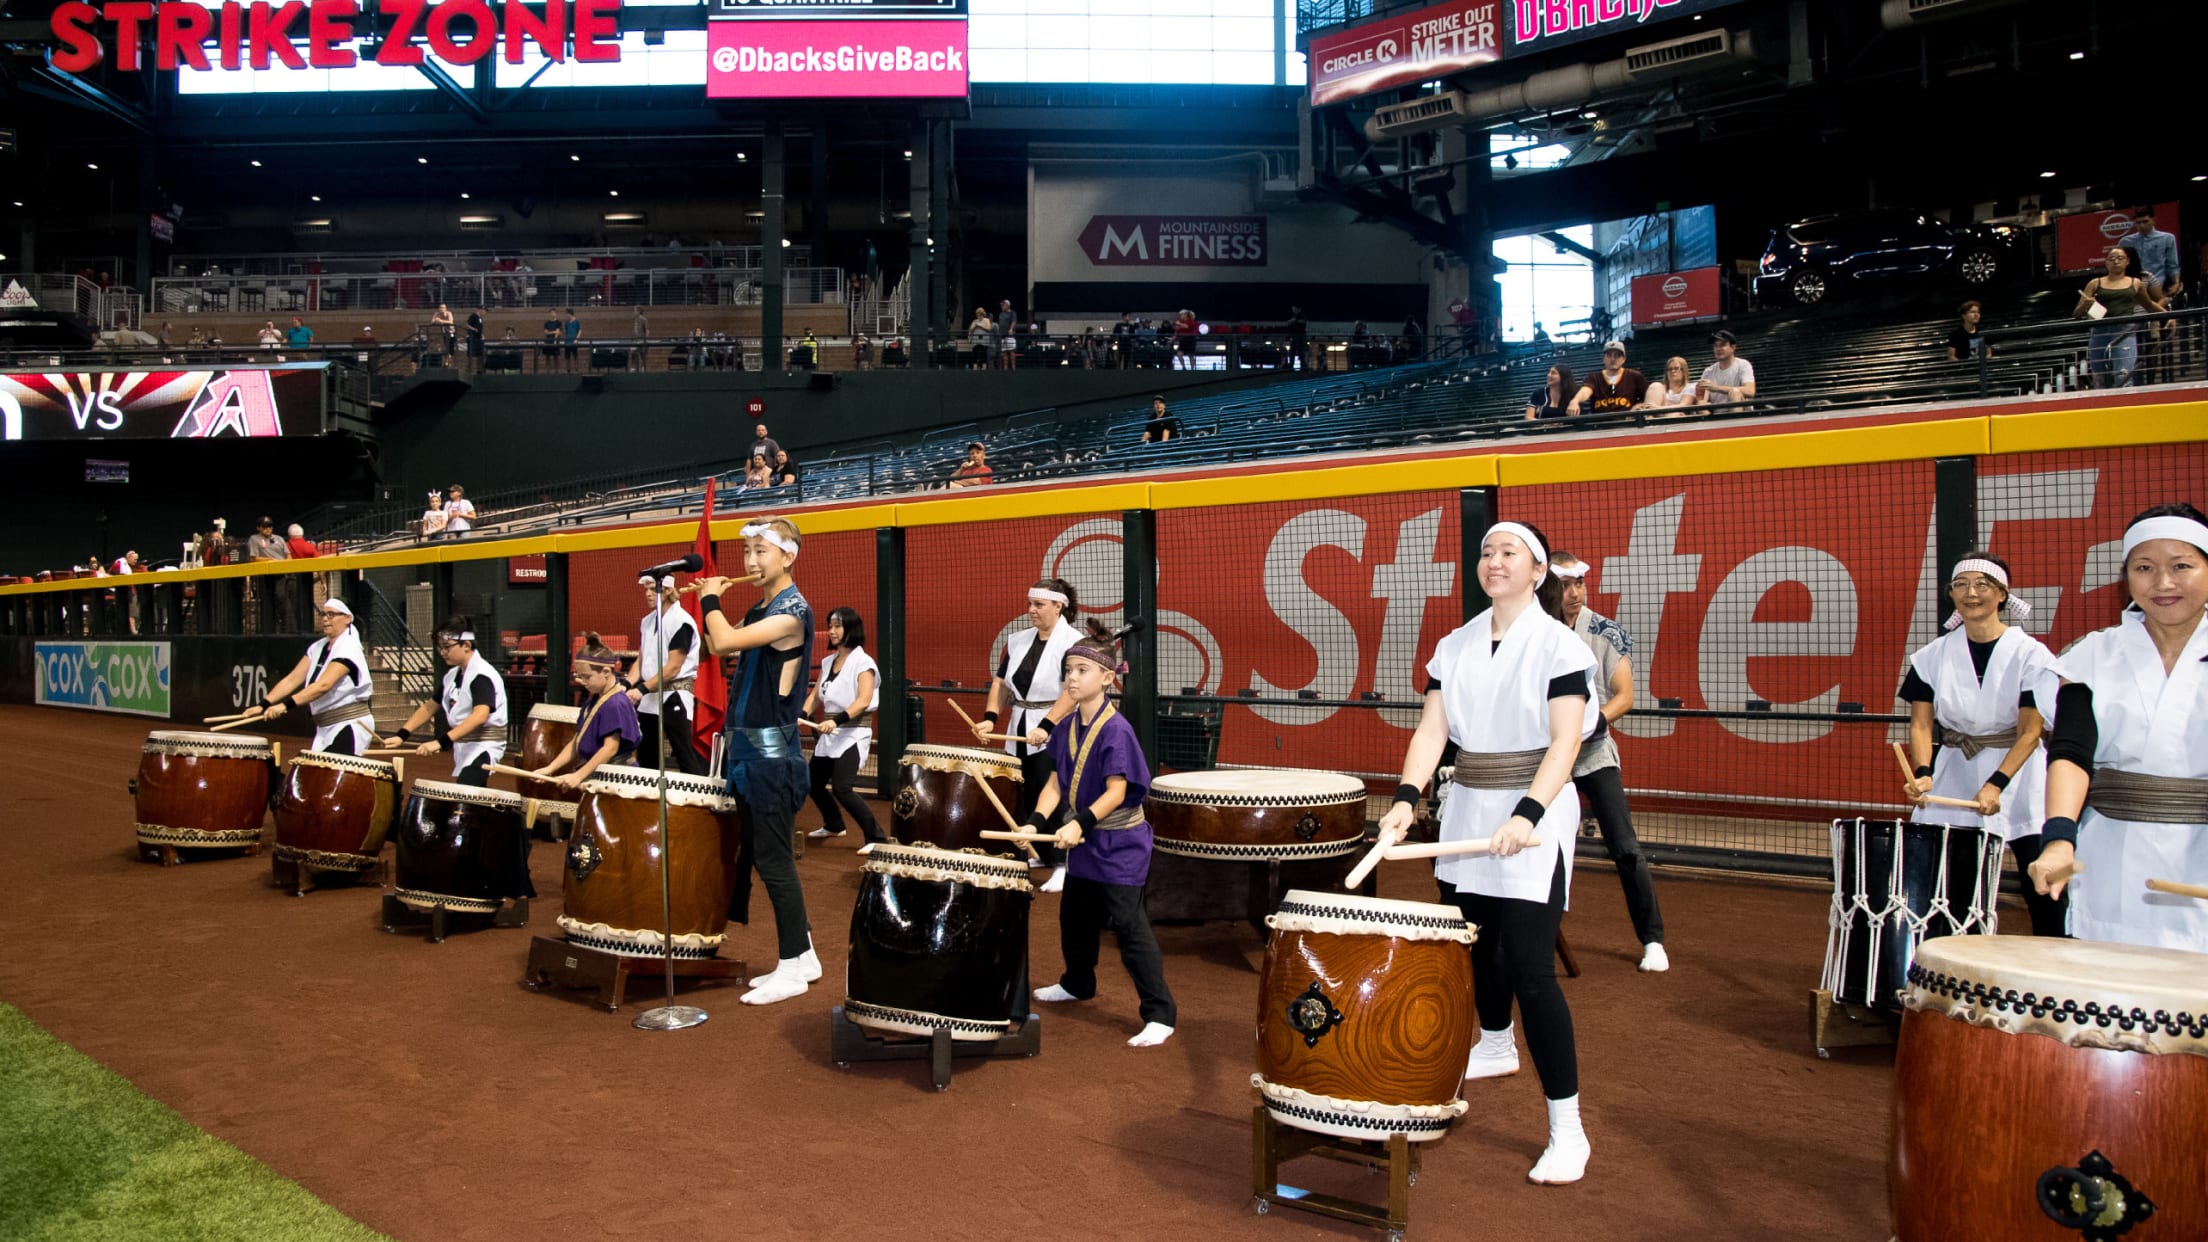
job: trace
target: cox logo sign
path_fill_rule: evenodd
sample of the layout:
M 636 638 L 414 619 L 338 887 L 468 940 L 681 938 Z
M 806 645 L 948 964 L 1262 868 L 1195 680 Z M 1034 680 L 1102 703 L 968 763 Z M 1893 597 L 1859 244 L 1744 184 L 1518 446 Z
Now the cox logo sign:
M 1683 276 L 1673 275 L 1665 280 L 1661 287 L 1663 295 L 1667 298 L 1676 299 L 1684 296 L 1688 289 L 1688 283 Z

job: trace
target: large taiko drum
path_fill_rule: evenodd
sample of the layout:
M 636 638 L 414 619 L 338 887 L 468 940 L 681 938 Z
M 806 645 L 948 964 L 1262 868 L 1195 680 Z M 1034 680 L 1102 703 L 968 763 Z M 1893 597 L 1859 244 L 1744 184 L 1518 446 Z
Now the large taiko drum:
M 520 766 L 533 771 L 549 765 L 576 736 L 581 712 L 576 707 L 549 703 L 537 703 L 530 708 L 523 731 Z M 549 781 L 517 778 L 516 785 L 521 797 L 541 800 L 543 811 L 571 821 L 575 810 L 575 794 Z
M 949 850 L 978 849 L 989 853 L 1010 855 L 1021 852 L 1012 843 L 982 840 L 979 831 L 1005 829 L 1005 821 L 982 790 L 985 781 L 1008 812 L 1015 810 L 1023 777 L 1019 761 L 1004 752 L 949 745 L 914 744 L 907 747 L 899 763 L 892 805 L 891 834 L 900 845 L 924 841 Z
M 1438 1140 L 1467 1106 L 1458 1096 L 1477 1027 L 1469 946 L 1477 932 L 1454 907 L 1293 889 L 1267 921 L 1272 929 L 1262 978 L 1256 1031 L 1258 1071 L 1252 1079 L 1275 1121 L 1323 1134 L 1374 1140 L 1402 1132 L 1412 1141 Z
M 1285 861 L 1327 858 L 1362 849 L 1367 796 L 1362 780 L 1331 772 L 1285 769 L 1238 769 L 1174 773 L 1156 777 L 1143 807 L 1159 851 L 1199 858 L 1233 861 Z
M 449 783 L 417 780 L 412 786 L 395 833 L 396 898 L 411 908 L 426 911 L 442 904 L 448 911 L 496 914 L 505 898 L 529 896 L 525 862 L 527 843 L 522 796 L 507 791 Z
M 1896 1010 L 1911 959 L 1920 944 L 1935 937 L 1994 933 L 2004 839 L 1968 827 L 1860 819 L 1832 821 L 1835 887 L 1828 920 L 1828 944 L 1821 987 L 1839 1000 Z
M 1903 1242 L 1997 1239 L 2012 1242 L 2122 1236 L 2128 1242 L 2198 1242 L 2208 1229 L 2208 955 L 2159 948 L 2029 937 L 1974 936 L 1925 941 L 1910 968 L 1894 1077 L 1889 1186 L 1896 1236 Z
M 866 859 L 851 927 L 844 1013 L 854 1023 L 885 1033 L 927 1036 L 942 1028 L 956 1041 L 988 1041 L 1011 1035 L 1024 1014 L 1029 914 L 1033 894 L 1024 862 L 966 851 L 952 852 L 924 843 L 909 846 L 875 845 Z
M 147 737 L 134 783 L 135 829 L 140 846 L 199 849 L 249 847 L 259 844 L 274 782 L 274 749 L 269 739 L 257 736 L 179 731 L 153 731 Z
M 275 814 L 277 837 L 273 861 L 323 873 L 358 873 L 376 866 L 399 805 L 399 779 L 394 765 L 381 759 L 307 751 L 292 758 Z
M 713 958 L 722 944 L 736 879 L 740 832 L 737 802 L 721 778 L 667 773 L 667 837 L 660 837 L 657 770 L 605 765 L 583 782 L 563 873 L 563 913 L 557 921 L 569 942 L 621 955 L 658 956 L 664 953 L 661 864 L 667 860 L 674 957 Z

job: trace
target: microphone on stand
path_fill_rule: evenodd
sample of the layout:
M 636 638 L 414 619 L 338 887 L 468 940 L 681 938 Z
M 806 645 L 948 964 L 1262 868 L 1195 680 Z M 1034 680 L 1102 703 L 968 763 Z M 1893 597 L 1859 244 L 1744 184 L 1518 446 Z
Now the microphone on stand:
M 639 577 L 655 579 L 678 572 L 693 573 L 701 569 L 703 565 L 702 558 L 694 552 L 680 558 L 646 568 L 639 572 Z

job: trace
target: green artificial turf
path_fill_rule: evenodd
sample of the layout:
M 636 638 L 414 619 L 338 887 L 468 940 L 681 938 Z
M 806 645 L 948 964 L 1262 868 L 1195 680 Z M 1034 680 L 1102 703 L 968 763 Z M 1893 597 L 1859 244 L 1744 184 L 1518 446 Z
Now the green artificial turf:
M 0 1003 L 0 1238 L 57 1242 L 61 1240 L 282 1239 L 286 1242 L 365 1242 L 381 1238 L 233 1147 L 195 1128 L 170 1109 L 133 1088 L 127 1081 L 44 1033 L 16 1009 Z

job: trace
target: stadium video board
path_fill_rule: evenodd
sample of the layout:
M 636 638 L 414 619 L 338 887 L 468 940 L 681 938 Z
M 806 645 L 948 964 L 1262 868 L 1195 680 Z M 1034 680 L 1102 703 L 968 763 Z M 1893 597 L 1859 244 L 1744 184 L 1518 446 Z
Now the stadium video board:
M 774 20 L 716 20 L 708 23 L 707 97 L 718 99 L 833 98 L 964 98 L 969 90 L 968 27 L 960 3 L 958 15 L 886 20 L 874 17 L 875 8 L 860 9 L 862 17 L 813 15 L 814 11 L 832 6 L 813 3 L 773 9 Z
M 317 435 L 323 431 L 324 367 L 119 371 L 63 371 L 0 374 L 0 441 L 57 441 L 107 439 L 178 439 L 257 438 Z

